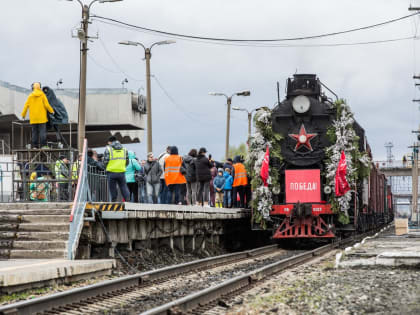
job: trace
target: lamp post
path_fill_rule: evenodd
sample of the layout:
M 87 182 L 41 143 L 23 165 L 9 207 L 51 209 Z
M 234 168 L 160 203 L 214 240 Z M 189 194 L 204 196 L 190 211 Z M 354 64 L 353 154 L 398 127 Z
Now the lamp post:
M 227 103 L 227 117 L 226 134 L 225 153 L 225 159 L 229 158 L 229 145 L 230 125 L 230 114 L 232 97 L 236 95 L 237 96 L 250 96 L 250 91 L 245 91 L 241 92 L 235 93 L 230 96 L 228 96 L 224 93 L 210 92 L 209 95 L 216 96 L 222 96 L 226 97 Z
M 147 115 L 147 152 L 152 152 L 152 121 L 151 98 L 151 94 L 150 69 L 151 49 L 156 45 L 162 45 L 175 43 L 177 41 L 171 40 L 167 40 L 163 41 L 159 41 L 154 43 L 148 48 L 139 42 L 127 41 L 122 41 L 118 44 L 124 45 L 137 46 L 141 46 L 144 50 L 145 54 L 146 66 L 147 100 L 147 109 L 146 107 Z
M 86 112 L 86 88 L 87 66 L 87 50 L 88 52 L 87 42 L 89 38 L 88 33 L 88 29 L 90 13 L 90 9 L 95 2 L 103 3 L 112 2 L 118 2 L 124 0 L 95 0 L 91 1 L 89 5 L 84 4 L 81 0 L 76 1 L 81 5 L 82 11 L 82 18 L 81 27 L 78 31 L 77 37 L 78 37 L 81 43 L 80 51 L 81 53 L 80 71 L 79 94 L 78 126 L 78 149 L 81 153 L 83 149 L 83 144 L 85 136 Z M 74 1 L 72 0 L 66 0 L 69 1 Z
M 251 136 L 251 132 L 252 118 L 252 113 L 258 109 L 254 109 L 250 111 L 246 110 L 248 109 L 237 107 L 232 107 L 233 110 L 242 111 L 243 111 L 247 112 L 248 118 L 248 142 Z

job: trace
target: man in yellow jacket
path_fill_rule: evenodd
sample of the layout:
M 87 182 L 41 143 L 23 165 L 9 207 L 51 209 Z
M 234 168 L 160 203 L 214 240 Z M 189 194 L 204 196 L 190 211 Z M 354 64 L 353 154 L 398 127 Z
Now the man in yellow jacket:
M 25 119 L 27 112 L 29 108 L 29 113 L 30 123 L 32 127 L 32 148 L 46 147 L 47 143 L 46 134 L 46 124 L 48 120 L 47 116 L 47 112 L 54 113 L 53 109 L 50 105 L 45 94 L 41 91 L 41 85 L 38 81 L 32 84 L 32 93 L 28 97 L 21 114 L 22 118 Z

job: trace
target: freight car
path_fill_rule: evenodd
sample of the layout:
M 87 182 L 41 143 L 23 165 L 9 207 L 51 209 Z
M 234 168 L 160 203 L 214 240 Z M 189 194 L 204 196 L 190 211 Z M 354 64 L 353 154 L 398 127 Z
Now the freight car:
M 340 210 L 334 209 L 332 202 L 335 188 L 326 177 L 328 156 L 325 149 L 333 144 L 329 133 L 337 117 L 337 105 L 322 92 L 322 84 L 315 74 L 297 74 L 287 80 L 287 92 L 286 99 L 281 102 L 273 109 L 271 118 L 272 130 L 281 136 L 280 144 L 282 159 L 270 157 L 270 167 L 278 168 L 280 192 L 273 194 L 273 204 L 269 219 L 274 239 L 323 238 L 343 237 L 347 234 L 360 233 L 383 225 L 393 219 L 392 195 L 385 176 L 369 161 L 367 176 L 356 179 L 350 189 L 351 196 L 346 214 L 346 220 L 340 220 Z M 371 158 L 372 154 L 363 128 L 354 120 L 351 126 L 357 136 L 356 139 L 358 150 Z

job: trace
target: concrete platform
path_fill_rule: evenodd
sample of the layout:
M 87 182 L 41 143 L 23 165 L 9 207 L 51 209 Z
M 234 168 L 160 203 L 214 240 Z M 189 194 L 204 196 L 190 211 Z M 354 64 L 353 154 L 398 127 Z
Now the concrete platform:
M 376 236 L 371 238 L 367 238 L 361 243 L 356 244 L 352 247 L 345 250 L 341 257 L 338 253 L 336 267 L 378 266 L 402 267 L 403 266 L 420 267 L 420 233 L 413 231 L 407 234 L 395 236 L 395 230 L 393 226 L 387 229 Z
M 135 203 L 125 202 L 122 207 L 110 207 L 110 210 L 102 210 L 102 219 L 165 219 L 188 220 L 227 220 L 245 218 L 250 216 L 251 214 L 250 210 L 231 208 L 219 208 L 195 206 L 151 204 Z
M 126 203 L 87 203 L 85 213 L 90 214 L 94 210 L 100 215 L 91 217 L 85 222 L 81 237 L 82 241 L 79 245 L 76 257 L 86 259 L 91 258 L 92 248 L 102 250 L 104 254 L 114 257 L 114 248 L 118 245 L 124 246 L 127 250 L 138 249 L 152 249 L 165 246 L 185 252 L 193 252 L 200 249 L 204 249 L 208 246 L 217 246 L 222 242 L 230 246 L 236 245 L 252 235 L 250 220 L 251 210 L 230 208 L 229 209 L 194 206 L 158 204 Z
M 83 279 L 87 279 L 96 276 L 105 275 L 110 274 L 113 267 L 115 267 L 115 260 L 111 259 L 105 260 L 79 260 L 43 259 L 25 259 L 13 260 L 8 260 L 0 261 L 0 293 L 9 293 L 23 290 L 35 287 L 39 287 L 59 283 L 67 283 Z

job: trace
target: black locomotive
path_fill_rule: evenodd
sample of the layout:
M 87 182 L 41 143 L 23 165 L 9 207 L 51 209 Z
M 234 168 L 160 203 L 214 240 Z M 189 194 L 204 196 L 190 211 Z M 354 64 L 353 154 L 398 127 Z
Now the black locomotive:
M 337 109 L 332 100 L 322 92 L 322 84 L 315 74 L 297 74 L 287 80 L 287 92 L 286 99 L 279 103 L 272 111 L 272 130 L 282 136 L 281 147 L 282 160 L 274 158 L 270 159 L 270 167 L 274 167 L 279 170 L 281 193 L 273 195 L 273 208 L 270 214 L 273 224 L 274 238 L 333 238 L 348 232 L 358 232 L 368 230 L 388 222 L 393 218 L 392 203 L 392 196 L 384 175 L 380 174 L 372 162 L 370 174 L 365 180 L 357 181 L 355 187 L 352 187 L 352 198 L 348 215 L 349 221 L 345 224 L 340 223 L 338 219 L 338 213 L 332 209 L 330 198 L 334 191 L 328 184 L 325 174 L 326 170 L 326 147 L 333 145 L 327 133 L 337 116 Z M 358 139 L 359 152 L 366 152 L 371 157 L 370 149 L 365 136 L 365 130 L 355 121 L 353 127 Z

